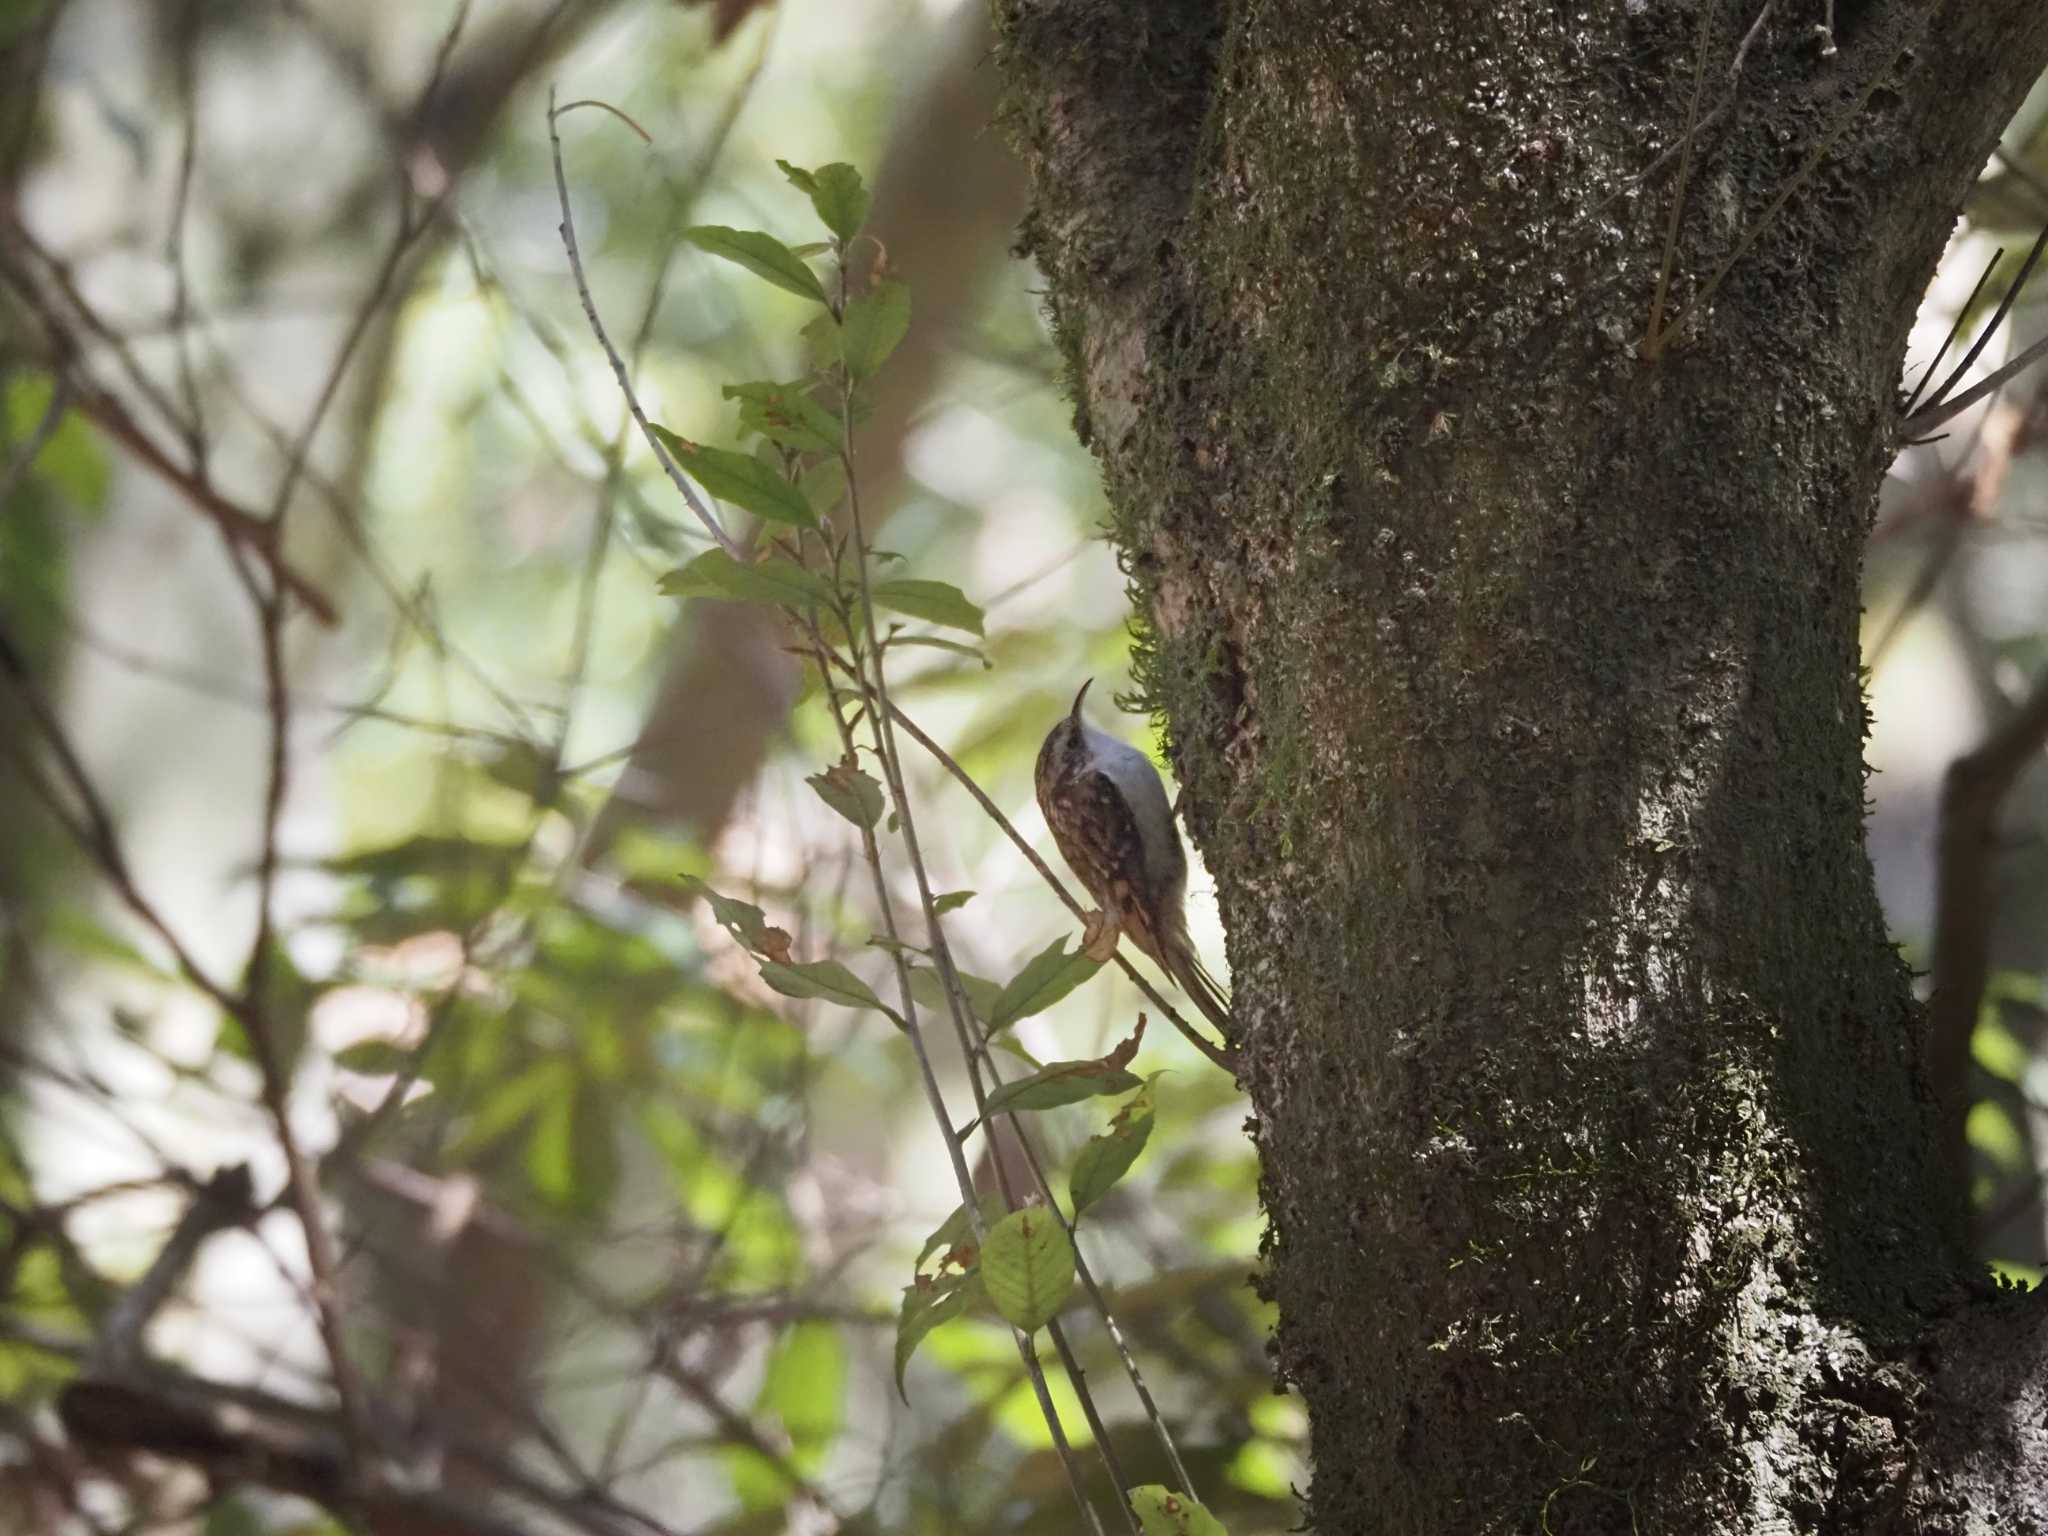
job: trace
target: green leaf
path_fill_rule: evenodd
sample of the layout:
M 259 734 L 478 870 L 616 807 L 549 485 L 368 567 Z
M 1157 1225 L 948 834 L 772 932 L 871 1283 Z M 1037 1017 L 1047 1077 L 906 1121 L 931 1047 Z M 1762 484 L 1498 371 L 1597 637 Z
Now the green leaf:
M 975 1229 L 966 1204 L 956 1207 L 944 1222 L 929 1235 L 913 1267 L 918 1272 L 934 1253 L 945 1254 L 957 1249 L 973 1249 L 976 1243 Z M 979 1198 L 978 1204 L 983 1229 L 992 1228 L 1009 1213 L 999 1192 L 992 1192 Z M 971 1265 L 974 1261 L 971 1253 L 966 1262 Z
M 947 583 L 911 578 L 893 578 L 873 584 L 870 590 L 873 601 L 882 607 L 930 622 L 969 631 L 979 636 L 984 634 L 983 612 L 957 588 Z
M 761 979 L 773 990 L 785 996 L 801 999 L 821 999 L 854 1008 L 880 1011 L 901 1022 L 897 1015 L 880 1000 L 865 983 L 839 961 L 823 960 L 806 963 L 766 963 L 761 968 Z
M 924 1281 L 905 1288 L 898 1318 L 894 1360 L 895 1378 L 899 1396 L 907 1403 L 905 1376 L 907 1366 L 919 1344 L 935 1328 L 962 1315 L 978 1293 L 976 1278 L 971 1276 L 948 1276 L 935 1281 Z
M 977 892 L 970 890 L 958 890 L 935 895 L 932 900 L 932 909 L 935 914 L 940 915 L 959 909 L 972 899 Z
M 264 1536 L 270 1527 L 238 1496 L 225 1496 L 216 1501 L 208 1511 L 201 1528 L 201 1536 Z M 0 8 L 0 39 L 5 39 L 6 25 L 4 8 Z
M 999 1113 L 1037 1111 L 1128 1091 L 1141 1085 L 1143 1080 L 1126 1070 L 1107 1066 L 1101 1061 L 1069 1061 L 1051 1063 L 1031 1076 L 1001 1085 L 987 1097 L 985 1115 L 990 1118 Z
M 834 162 L 809 171 L 778 159 L 777 164 L 791 183 L 808 194 L 820 219 L 842 243 L 853 240 L 865 222 L 871 199 L 857 170 L 849 164 Z
M 767 924 L 764 912 L 758 906 L 722 895 L 695 877 L 684 877 L 681 882 L 685 892 L 704 899 L 711 908 L 715 919 L 744 947 L 755 953 L 765 953 L 772 942 L 770 935 L 781 933 Z
M 757 1413 L 773 1413 L 781 1422 L 798 1463 L 808 1470 L 842 1428 L 847 1372 L 846 1343 L 837 1324 L 813 1321 L 795 1324 L 774 1348 L 755 1406 Z
M 883 281 L 846 305 L 840 324 L 841 355 L 851 377 L 857 381 L 875 374 L 903 339 L 910 323 L 910 295 L 907 285 L 894 281 Z
M 987 1020 L 990 1031 L 1005 1029 L 1019 1020 L 1047 1010 L 1100 971 L 1101 965 L 1079 950 L 1070 955 L 1065 952 L 1066 938 L 1062 936 L 1031 959 L 1003 990 Z
M 984 1288 L 1003 1319 L 1028 1332 L 1042 1326 L 1057 1314 L 1072 1287 L 1075 1273 L 1075 1256 L 1071 1241 L 1054 1213 L 1041 1207 L 1015 1211 L 990 1230 L 981 1251 L 980 1272 Z
M 844 465 L 837 457 L 824 458 L 800 475 L 799 485 L 807 502 L 816 516 L 822 518 L 831 515 L 846 497 L 848 479 Z
M 655 423 L 649 427 L 675 458 L 678 464 L 713 496 L 752 511 L 770 522 L 813 528 L 817 522 L 800 488 L 782 476 L 775 468 L 750 455 L 695 443 Z
M 1021 1062 L 1030 1070 L 1036 1072 L 1044 1065 L 1015 1039 L 1014 1035 L 1004 1034 L 992 1038 L 987 1042 L 992 1049 L 999 1049 Z
M 1117 1111 L 1107 1132 L 1090 1139 L 1078 1154 L 1070 1178 L 1069 1188 L 1074 1219 L 1078 1222 L 1083 1212 L 1104 1196 L 1126 1174 L 1144 1148 L 1155 1124 L 1150 1083 Z
M 1144 1536 L 1227 1536 L 1225 1526 L 1193 1497 L 1167 1489 L 1164 1485 L 1144 1485 L 1130 1488 L 1128 1494 L 1133 1510 L 1137 1513 Z
M 778 287 L 821 304 L 828 303 L 826 292 L 815 273 L 782 242 L 763 232 L 738 230 L 723 226 L 705 225 L 684 230 L 683 238 L 708 253 L 740 265 Z
M 740 426 L 786 446 L 807 451 L 834 451 L 840 446 L 843 433 L 838 415 L 811 396 L 804 381 L 784 382 L 758 381 L 722 386 L 723 397 L 740 401 Z
M 536 1192 L 552 1204 L 567 1204 L 576 1180 L 574 1124 L 575 1094 L 571 1091 L 553 1094 L 540 1101 L 538 1114 L 526 1144 L 524 1165 Z
M 936 1011 L 943 1011 L 948 1006 L 942 979 L 934 967 L 914 966 L 911 972 L 912 993 L 918 1002 Z M 962 988 L 976 1017 L 985 1022 L 1001 990 L 993 981 L 956 969 Z
M 884 808 L 884 793 L 880 784 L 862 771 L 845 762 L 831 764 L 824 772 L 805 777 L 807 781 L 826 804 L 856 826 L 872 829 L 879 820 Z
M 705 596 L 796 608 L 827 605 L 831 596 L 831 588 L 821 575 L 771 553 L 754 562 L 740 562 L 721 549 L 711 549 L 659 579 L 659 590 L 666 595 L 682 598 Z
M 342 1069 L 370 1075 L 397 1074 L 409 1070 L 414 1060 L 413 1049 L 386 1038 L 370 1038 L 358 1041 L 335 1052 L 333 1058 L 334 1064 Z

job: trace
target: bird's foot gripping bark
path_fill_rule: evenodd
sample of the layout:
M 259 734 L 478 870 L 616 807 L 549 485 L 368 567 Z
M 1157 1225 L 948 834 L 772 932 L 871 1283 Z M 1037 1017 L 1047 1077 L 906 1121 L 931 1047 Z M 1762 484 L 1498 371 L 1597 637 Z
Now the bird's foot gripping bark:
M 1085 916 L 1081 951 L 1098 964 L 1107 963 L 1115 956 L 1121 932 L 1120 926 L 1114 917 L 1102 910 L 1092 910 Z

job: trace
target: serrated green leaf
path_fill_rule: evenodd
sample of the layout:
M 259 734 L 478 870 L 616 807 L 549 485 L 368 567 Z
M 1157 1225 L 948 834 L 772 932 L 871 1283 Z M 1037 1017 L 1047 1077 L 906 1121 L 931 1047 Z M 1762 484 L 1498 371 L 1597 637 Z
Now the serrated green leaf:
M 758 381 L 722 386 L 722 396 L 739 401 L 741 426 L 787 446 L 809 451 L 831 451 L 840 445 L 843 431 L 837 414 L 811 396 L 804 381 L 788 382 Z
M 740 562 L 721 549 L 709 550 L 661 577 L 658 586 L 662 594 L 682 598 L 705 596 L 787 607 L 824 606 L 830 601 L 831 588 L 822 576 L 770 552 L 754 562 Z
M 1001 1317 L 1027 1333 L 1043 1325 L 1058 1313 L 1074 1283 L 1075 1257 L 1071 1241 L 1054 1213 L 1043 1208 L 1029 1208 L 1011 1213 L 989 1231 L 981 1250 L 979 1270 L 983 1286 Z
M 870 776 L 844 762 L 832 764 L 823 772 L 805 777 L 806 781 L 826 804 L 856 826 L 871 830 L 881 817 L 885 802 L 882 786 Z
M 774 467 L 750 455 L 696 443 L 660 425 L 650 424 L 651 429 L 683 469 L 713 496 L 756 513 L 768 521 L 789 525 L 814 528 L 816 521 L 799 487 L 782 476 Z
M 1101 965 L 1082 952 L 1065 953 L 1066 938 L 1060 937 L 1031 959 L 1003 990 L 987 1020 L 990 1031 L 1002 1030 L 1022 1019 L 1046 1010 L 1090 979 L 1101 969 Z
M 972 1276 L 956 1276 L 905 1288 L 898 1318 L 894 1360 L 895 1378 L 899 1396 L 908 1403 L 904 1372 L 921 1341 L 935 1328 L 962 1315 L 976 1296 L 976 1282 Z
M 1149 1084 L 1119 1110 L 1108 1131 L 1089 1140 L 1078 1155 L 1070 1176 L 1069 1187 L 1074 1220 L 1078 1222 L 1083 1212 L 1104 1196 L 1125 1175 L 1146 1146 L 1155 1121 Z
M 763 965 L 760 972 L 763 982 L 781 995 L 801 999 L 821 999 L 849 1007 L 881 1011 L 893 1019 L 899 1017 L 879 999 L 866 984 L 839 961 L 823 960 L 814 962 L 785 964 L 772 962 Z
M 846 305 L 840 324 L 841 355 L 851 377 L 857 380 L 872 376 L 879 370 L 907 333 L 910 320 L 910 294 L 907 285 L 886 279 Z
M 1028 1077 L 1001 1085 L 987 1097 L 985 1115 L 1046 1110 L 1096 1097 L 1123 1093 L 1141 1085 L 1142 1080 L 1123 1068 L 1106 1067 L 1101 1061 L 1053 1062 Z
M 791 183 L 808 194 L 821 220 L 841 242 L 852 241 L 866 220 L 870 197 L 857 170 L 849 164 L 834 162 L 810 171 L 778 159 L 777 163 Z
M 739 230 L 723 226 L 705 225 L 684 230 L 683 238 L 708 253 L 738 264 L 782 289 L 825 305 L 827 294 L 815 273 L 785 244 L 764 232 Z
M 1144 1536 L 1227 1536 L 1226 1528 L 1193 1497 L 1167 1489 L 1164 1485 L 1140 1485 L 1127 1491 L 1133 1511 L 1137 1513 Z
M 870 589 L 873 602 L 882 607 L 933 623 L 962 629 L 980 636 L 984 634 L 983 612 L 956 587 L 943 582 L 901 577 L 874 583 Z

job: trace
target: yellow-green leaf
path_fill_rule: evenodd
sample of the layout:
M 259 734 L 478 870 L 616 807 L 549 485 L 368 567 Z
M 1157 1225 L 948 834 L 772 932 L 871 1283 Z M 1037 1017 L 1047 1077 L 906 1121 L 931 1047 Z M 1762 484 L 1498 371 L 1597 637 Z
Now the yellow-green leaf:
M 1144 1149 L 1154 1126 L 1152 1096 L 1149 1084 L 1120 1109 L 1106 1132 L 1090 1139 L 1078 1154 L 1070 1178 L 1069 1190 L 1075 1220 L 1119 1182 Z
M 894 281 L 883 281 L 848 303 L 840 321 L 841 353 L 851 378 L 859 380 L 875 374 L 906 335 L 910 319 L 910 295 L 907 285 Z
M 1194 1498 L 1159 1485 L 1141 1485 L 1127 1491 L 1133 1510 L 1137 1513 L 1144 1536 L 1227 1536 L 1226 1528 Z
M 1072 1287 L 1076 1262 L 1071 1241 L 1054 1213 L 1039 1206 L 1013 1212 L 989 1231 L 981 1251 L 980 1273 L 985 1290 L 1003 1318 L 1022 1330 L 1035 1330 L 1057 1314 Z

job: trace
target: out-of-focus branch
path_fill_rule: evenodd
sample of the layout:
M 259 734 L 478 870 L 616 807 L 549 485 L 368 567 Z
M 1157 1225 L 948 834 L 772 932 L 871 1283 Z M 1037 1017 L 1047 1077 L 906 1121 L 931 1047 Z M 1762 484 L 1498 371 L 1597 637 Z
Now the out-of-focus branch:
M 293 568 L 283 557 L 276 525 L 232 502 L 193 470 L 179 464 L 148 435 L 119 400 L 82 375 L 74 363 L 63 361 L 76 352 L 46 310 L 37 312 L 57 356 L 52 365 L 62 382 L 70 405 L 182 497 L 196 511 L 213 523 L 230 545 L 254 555 L 321 624 L 332 627 L 340 618 L 335 605 L 311 579 Z M 0 272 L 20 296 L 26 293 L 20 276 L 0 262 Z
M 58 1398 L 58 1414 L 73 1442 L 92 1454 L 119 1456 L 142 1452 L 182 1462 L 203 1471 L 221 1488 L 256 1483 L 314 1501 L 345 1522 L 366 1517 L 372 1529 L 392 1514 L 431 1519 L 435 1528 L 455 1536 L 528 1536 L 527 1530 L 469 1502 L 431 1487 L 414 1488 L 388 1484 L 359 1492 L 353 1484 L 341 1439 L 315 1416 L 280 1404 L 267 1413 L 163 1382 L 86 1379 L 69 1385 Z
M 2005 799 L 2024 768 L 2048 745 L 2048 679 L 2041 679 L 2022 708 L 1978 749 L 1954 761 L 1946 775 L 1941 803 L 1928 1057 L 1958 1222 L 1968 1221 L 1970 1157 L 1967 1139 L 1972 1035 L 1989 974 L 1989 932 L 1993 915 L 1992 874 L 1998 818 Z
M 87 1370 L 112 1375 L 123 1375 L 139 1360 L 143 1332 L 189 1270 L 204 1242 L 217 1232 L 247 1223 L 254 1214 L 252 1180 L 246 1163 L 222 1169 L 200 1186 L 161 1250 L 140 1279 L 134 1283 L 107 1314 Z

